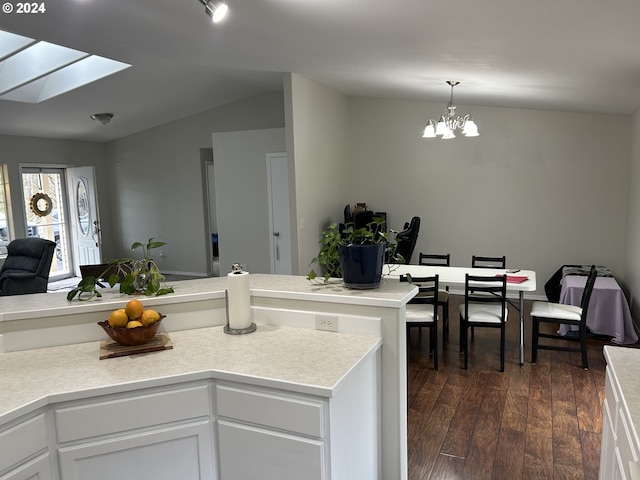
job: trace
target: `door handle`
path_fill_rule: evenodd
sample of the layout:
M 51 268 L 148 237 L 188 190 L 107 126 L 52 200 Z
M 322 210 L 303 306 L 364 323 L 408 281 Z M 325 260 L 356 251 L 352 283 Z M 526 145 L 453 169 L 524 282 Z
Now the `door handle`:
M 280 235 L 280 233 L 279 232 L 275 232 L 272 234 L 276 237 L 279 237 Z
M 101 236 L 101 230 L 100 225 L 98 220 L 94 220 L 93 225 L 94 223 L 94 229 L 93 236 L 96 247 L 100 247 L 98 246 L 102 243 Z

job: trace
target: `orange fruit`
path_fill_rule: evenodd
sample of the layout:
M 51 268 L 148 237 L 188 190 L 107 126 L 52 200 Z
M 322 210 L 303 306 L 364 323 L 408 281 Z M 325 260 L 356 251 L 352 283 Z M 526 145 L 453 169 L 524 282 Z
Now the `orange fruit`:
M 128 316 L 125 311 L 125 309 L 118 309 L 109 314 L 108 322 L 111 327 L 123 327 L 127 325 L 128 320 Z
M 144 310 L 140 318 L 141 323 L 146 326 L 150 325 L 160 320 L 160 314 L 156 311 L 152 309 L 148 309 Z
M 125 307 L 125 311 L 127 315 L 129 320 L 135 320 L 140 318 L 143 312 L 143 303 L 136 299 L 132 299 L 127 303 Z
M 132 320 L 127 323 L 126 328 L 131 329 L 131 328 L 142 327 L 143 325 L 140 321 L 136 320 Z

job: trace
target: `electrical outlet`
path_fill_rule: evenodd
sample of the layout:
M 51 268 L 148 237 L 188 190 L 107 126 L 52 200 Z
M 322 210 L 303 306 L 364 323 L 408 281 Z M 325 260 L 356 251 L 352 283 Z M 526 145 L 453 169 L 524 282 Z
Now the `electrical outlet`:
M 159 257 L 161 258 L 165 258 L 166 256 L 164 250 L 160 250 L 159 253 Z
M 316 329 L 319 330 L 329 331 L 336 332 L 338 331 L 338 317 L 334 315 L 316 315 Z

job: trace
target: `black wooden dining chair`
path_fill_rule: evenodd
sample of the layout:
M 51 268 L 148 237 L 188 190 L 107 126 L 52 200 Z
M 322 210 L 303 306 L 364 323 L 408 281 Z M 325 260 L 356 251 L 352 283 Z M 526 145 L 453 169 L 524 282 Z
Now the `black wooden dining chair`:
M 442 320 L 443 318 L 443 344 L 448 337 L 449 331 L 449 287 L 447 286 L 444 288 L 440 288 L 438 292 L 438 305 L 442 307 L 443 313 Z M 425 254 L 421 252 L 419 254 L 419 265 L 450 267 L 450 254 Z
M 410 282 L 417 286 L 419 290 L 417 295 L 408 302 L 406 309 L 406 323 L 407 341 L 409 341 L 411 328 L 420 327 L 418 328 L 427 327 L 431 330 L 429 334 L 430 353 L 433 357 L 434 370 L 438 370 L 438 352 L 437 331 L 438 309 L 437 294 L 439 287 L 439 276 L 417 277 L 414 276 L 400 275 L 400 282 Z
M 532 323 L 532 340 L 531 363 L 536 364 L 538 349 L 580 352 L 582 356 L 582 365 L 585 370 L 589 369 L 586 340 L 587 330 L 586 320 L 591 296 L 597 276 L 596 266 L 592 265 L 585 284 L 580 306 L 570 305 L 539 301 L 533 302 L 531 311 Z M 540 333 L 540 326 L 543 322 L 578 326 L 578 336 L 553 334 L 554 333 Z M 580 348 L 558 343 L 544 344 L 539 343 L 540 338 L 545 338 L 580 343 Z
M 506 269 L 506 256 L 497 257 L 487 256 L 482 256 L 472 255 L 472 268 L 485 268 Z
M 472 268 L 483 268 L 502 269 L 506 269 L 506 256 L 484 256 L 472 255 Z M 474 334 L 474 329 L 472 326 L 471 331 L 472 338 Z
M 504 372 L 505 330 L 508 312 L 506 294 L 506 275 L 492 276 L 480 276 L 465 274 L 465 296 L 464 303 L 459 305 L 460 315 L 460 350 L 464 357 L 464 369 L 468 368 L 468 329 L 478 327 L 499 328 L 501 333 L 500 338 L 500 371 Z

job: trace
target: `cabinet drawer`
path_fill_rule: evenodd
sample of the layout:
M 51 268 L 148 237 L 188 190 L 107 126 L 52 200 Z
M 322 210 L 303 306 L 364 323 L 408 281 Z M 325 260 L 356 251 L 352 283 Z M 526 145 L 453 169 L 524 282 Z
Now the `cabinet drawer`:
M 210 401 L 209 388 L 205 385 L 177 390 L 161 392 L 128 398 L 122 398 L 90 404 L 57 409 L 56 414 L 58 429 L 58 438 L 60 442 L 74 441 L 79 439 L 148 427 L 165 423 L 181 421 L 210 415 Z
M 0 472 L 36 453 L 47 448 L 45 419 L 43 413 L 33 418 L 0 433 Z
M 323 427 L 323 402 L 275 394 L 270 392 L 252 391 L 226 386 L 217 385 L 216 389 L 217 395 L 217 412 L 219 416 L 314 437 L 324 438 Z
M 611 370 L 607 367 L 606 371 L 605 394 L 605 403 L 608 407 L 610 414 L 611 425 L 615 432 L 617 421 L 619 398 L 618 392 L 616 390 L 612 376 Z

